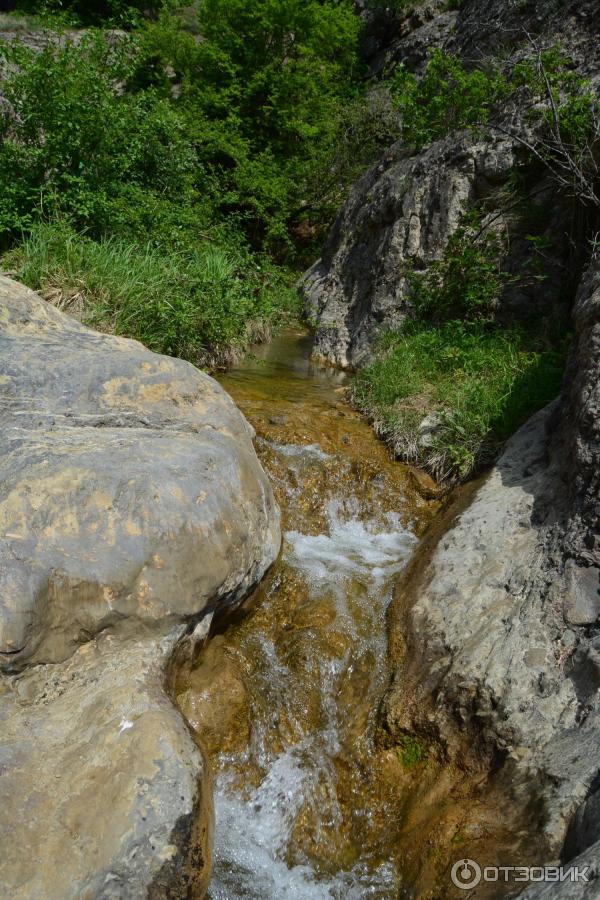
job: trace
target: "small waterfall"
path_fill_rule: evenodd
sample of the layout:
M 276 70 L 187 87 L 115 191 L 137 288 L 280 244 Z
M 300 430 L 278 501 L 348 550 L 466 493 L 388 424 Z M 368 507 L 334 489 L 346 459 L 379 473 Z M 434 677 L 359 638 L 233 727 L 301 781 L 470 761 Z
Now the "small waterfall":
M 404 468 L 391 462 L 366 425 L 347 408 L 339 394 L 339 374 L 312 370 L 297 337 L 281 351 L 272 348 L 266 362 L 254 360 L 223 377 L 223 383 L 258 431 L 257 450 L 272 479 L 283 512 L 284 542 L 280 559 L 262 587 L 260 600 L 252 613 L 222 636 L 222 652 L 245 686 L 244 740 L 234 740 L 235 747 L 211 747 L 211 760 L 216 773 L 214 867 L 209 893 L 211 900 L 397 897 L 400 875 L 382 847 L 387 812 L 373 796 L 372 760 L 374 715 L 385 681 L 385 614 L 398 573 L 404 568 L 430 509 L 411 489 Z M 192 678 L 190 691 L 202 692 L 203 686 Z M 210 702 L 228 704 L 227 696 L 217 696 Z

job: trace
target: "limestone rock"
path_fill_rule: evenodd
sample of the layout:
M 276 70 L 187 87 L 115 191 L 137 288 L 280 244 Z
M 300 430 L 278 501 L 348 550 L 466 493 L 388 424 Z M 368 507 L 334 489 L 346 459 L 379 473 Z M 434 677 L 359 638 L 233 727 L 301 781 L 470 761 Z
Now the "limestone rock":
M 599 571 L 593 567 L 577 567 L 570 559 L 565 566 L 565 593 L 564 613 L 566 621 L 574 625 L 590 625 L 595 623 L 600 616 L 600 594 Z
M 477 197 L 486 193 L 506 176 L 514 162 L 514 149 L 511 140 L 495 138 L 477 140 L 470 134 L 462 133 L 434 144 L 422 153 L 410 156 L 401 143 L 395 144 L 375 167 L 365 174 L 352 190 L 334 225 L 321 259 L 305 275 L 303 289 L 307 312 L 316 325 L 314 356 L 344 367 L 354 367 L 366 362 L 381 324 L 388 328 L 399 327 L 410 308 L 407 276 L 413 268 L 422 269 L 441 256 L 449 238 Z
M 151 627 L 190 618 L 212 604 L 232 602 L 259 578 L 278 551 L 279 540 L 278 514 L 266 477 L 258 463 L 252 444 L 252 429 L 215 381 L 185 362 L 155 355 L 135 342 L 93 332 L 43 302 L 37 295 L 6 279 L 0 282 L 0 666 L 13 670 L 27 662 L 59 661 L 99 631 L 133 617 Z
M 165 639 L 132 637 L 125 646 L 108 634 L 79 648 L 66 663 L 34 666 L 14 680 L 4 680 L 0 697 L 1 742 L 0 747 L 0 838 L 4 849 L 0 859 L 0 880 L 3 896 L 18 898 L 73 898 L 202 897 L 210 874 L 212 819 L 210 780 L 200 752 L 184 722 L 164 692 L 164 669 L 177 636 L 177 632 Z
M 280 545 L 279 512 L 252 445 L 253 432 L 231 400 L 213 380 L 185 362 L 156 355 L 135 342 L 93 332 L 45 303 L 39 296 L 6 278 L 0 278 L 0 665 L 0 838 L 3 848 L 0 871 L 3 896 L 50 900 L 69 898 L 203 897 L 210 871 L 211 791 L 202 755 L 168 693 L 170 666 L 196 640 L 203 640 L 213 611 L 223 612 L 243 599 L 275 558 Z
M 521 812 L 527 803 L 537 816 L 528 840 L 542 836 L 547 859 L 582 860 L 600 872 L 600 833 L 598 773 L 600 738 L 600 631 L 597 600 L 600 554 L 593 538 L 599 529 L 600 429 L 600 266 L 595 261 L 581 285 L 574 312 L 576 336 L 561 399 L 532 418 L 510 441 L 503 456 L 466 505 L 457 507 L 448 530 L 442 533 L 415 577 L 412 572 L 397 599 L 405 612 L 396 616 L 391 646 L 405 648 L 384 706 L 386 727 L 392 735 L 407 729 L 437 734 L 451 756 L 458 749 L 457 735 L 469 731 L 479 760 L 487 754 L 499 773 L 503 770 Z M 584 883 L 529 888 L 526 897 L 584 897 L 597 895 Z

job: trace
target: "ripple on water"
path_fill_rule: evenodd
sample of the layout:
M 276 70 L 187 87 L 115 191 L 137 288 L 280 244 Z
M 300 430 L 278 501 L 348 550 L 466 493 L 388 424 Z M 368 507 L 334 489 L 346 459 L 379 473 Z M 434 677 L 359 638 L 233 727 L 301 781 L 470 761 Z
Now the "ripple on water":
M 299 746 L 287 751 L 276 759 L 260 786 L 245 799 L 239 797 L 224 774 L 217 782 L 215 796 L 217 815 L 215 842 L 214 875 L 211 882 L 209 897 L 213 900 L 233 900 L 238 897 L 253 900 L 323 900 L 327 898 L 357 900 L 364 897 L 387 897 L 396 885 L 395 874 L 391 866 L 382 864 L 375 872 L 369 872 L 361 865 L 329 878 L 319 878 L 313 867 L 307 864 L 288 865 L 285 859 L 287 842 L 294 822 L 310 786 L 310 770 L 303 765 L 302 752 L 307 747 Z
M 399 516 L 387 513 L 382 521 L 374 519 L 366 521 L 356 518 L 343 517 L 341 503 L 334 501 L 328 505 L 327 515 L 329 527 L 328 532 L 313 536 L 294 531 L 287 531 L 284 536 L 286 543 L 285 554 L 290 564 L 306 575 L 311 583 L 316 586 L 322 582 L 338 584 L 349 577 L 362 576 L 369 580 L 376 582 L 393 576 L 401 571 L 416 540 L 413 534 L 402 526 Z
M 384 616 L 396 576 L 405 565 L 417 540 L 407 522 L 419 505 L 400 466 L 393 464 L 366 424 L 350 412 L 337 390 L 340 377 L 296 364 L 308 352 L 292 334 L 266 352 L 266 362 L 249 361 L 225 376 L 222 381 L 258 431 L 257 448 L 272 479 L 286 522 L 283 553 L 264 589 L 254 614 L 227 633 L 227 649 L 246 679 L 249 739 L 243 749 L 216 755 L 214 871 L 209 890 L 210 900 L 355 900 L 397 897 L 400 876 L 388 853 L 369 843 L 370 835 L 388 831 L 386 816 L 368 806 L 374 800 L 364 776 L 374 756 L 370 724 L 384 676 L 385 640 Z
M 354 640 L 353 649 L 340 660 L 319 660 L 322 722 L 301 741 L 269 759 L 260 723 L 254 722 L 254 755 L 266 772 L 257 788 L 241 795 L 238 782 L 228 771 L 227 759 L 221 758 L 215 794 L 216 821 L 214 874 L 210 889 L 211 900 L 233 900 L 238 897 L 253 900 L 305 900 L 329 898 L 393 897 L 398 877 L 390 864 L 378 865 L 374 870 L 361 863 L 327 878 L 310 863 L 290 863 L 288 848 L 297 817 L 306 806 L 326 795 L 321 814 L 327 816 L 330 824 L 342 816 L 336 797 L 336 773 L 332 760 L 339 751 L 340 710 L 337 703 L 340 682 L 354 657 L 375 648 L 382 655 L 383 629 L 359 629 L 346 600 L 350 585 L 361 584 L 360 597 L 371 602 L 370 619 L 381 617 L 389 596 L 389 582 L 403 568 L 416 539 L 403 525 L 398 516 L 389 513 L 365 522 L 353 516 L 342 501 L 331 501 L 327 509 L 328 532 L 313 536 L 292 530 L 285 534 L 284 561 L 288 569 L 302 574 L 311 595 L 318 599 L 325 591 L 332 592 L 338 603 L 338 620 Z M 294 690 L 293 674 L 284 666 L 272 641 L 264 640 L 260 647 L 262 679 L 271 683 L 273 705 L 285 704 L 286 691 Z

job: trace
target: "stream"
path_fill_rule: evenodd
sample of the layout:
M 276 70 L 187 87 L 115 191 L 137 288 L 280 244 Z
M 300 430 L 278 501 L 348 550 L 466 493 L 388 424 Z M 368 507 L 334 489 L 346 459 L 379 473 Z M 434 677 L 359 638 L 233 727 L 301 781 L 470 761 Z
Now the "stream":
M 395 582 L 436 508 L 418 494 L 407 468 L 392 461 L 367 424 L 344 402 L 344 374 L 311 364 L 307 335 L 293 331 L 284 333 L 219 379 L 256 430 L 257 453 L 269 474 L 282 512 L 283 547 L 277 562 L 258 589 L 249 612 L 212 638 L 178 693 L 178 703 L 208 754 L 215 776 L 214 868 L 208 896 L 214 900 L 398 897 L 402 880 L 396 845 L 401 816 L 398 782 L 402 775 L 396 754 L 382 752 L 375 747 L 375 717 L 387 676 L 385 615 Z

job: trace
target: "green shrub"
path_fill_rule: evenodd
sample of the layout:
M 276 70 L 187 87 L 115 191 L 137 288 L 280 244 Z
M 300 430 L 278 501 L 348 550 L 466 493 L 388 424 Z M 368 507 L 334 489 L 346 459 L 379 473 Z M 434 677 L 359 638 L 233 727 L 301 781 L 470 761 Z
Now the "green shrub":
M 417 149 L 444 136 L 453 130 L 486 123 L 494 105 L 509 92 L 509 87 L 501 72 L 496 69 L 485 71 L 479 69 L 467 70 L 457 58 L 440 50 L 434 50 L 422 78 L 418 79 L 401 65 L 397 67 L 391 79 L 390 86 L 393 99 L 402 114 L 403 122 L 402 136 L 405 142 Z
M 102 24 L 125 27 L 135 25 L 144 16 L 155 16 L 169 4 L 169 0 L 27 0 L 19 4 L 22 9 L 46 19 L 51 23 L 55 23 L 57 15 L 64 25 L 95 25 Z
M 440 480 L 464 479 L 494 458 L 502 444 L 528 417 L 555 397 L 560 388 L 567 343 L 553 347 L 524 330 L 490 328 L 486 323 L 449 321 L 437 326 L 421 322 L 409 322 L 401 331 L 387 335 L 376 358 L 355 377 L 351 394 L 355 404 L 373 419 L 379 432 L 391 443 L 399 457 L 410 463 L 422 465 Z M 430 429 L 424 433 L 423 422 L 427 416 Z
M 38 54 L 17 45 L 0 47 L 3 58 L 14 68 L 2 87 L 9 106 L 1 124 L 0 167 L 0 231 L 5 243 L 40 216 L 67 216 L 77 227 L 88 227 L 96 236 L 111 229 L 116 210 L 129 211 L 132 191 L 146 194 L 146 202 L 169 199 L 183 206 L 194 202 L 197 158 L 180 118 L 167 102 L 152 92 L 131 95 L 119 88 L 131 73 L 135 44 L 130 38 L 111 41 L 92 33 L 77 43 L 51 44 Z
M 437 322 L 453 319 L 465 321 L 488 320 L 492 318 L 505 277 L 501 270 L 501 242 L 494 232 L 482 226 L 481 218 L 476 211 L 464 216 L 459 227 L 450 238 L 442 259 L 433 263 L 422 273 L 413 272 L 410 276 L 413 302 L 419 319 Z
M 355 140 L 351 151 L 341 154 L 349 109 L 357 107 L 359 66 L 357 52 L 360 23 L 350 0 L 200 0 L 196 13 L 202 41 L 183 29 L 181 17 L 167 14 L 127 36 L 88 34 L 74 40 L 53 41 L 39 54 L 18 45 L 0 45 L 4 66 L 3 93 L 7 100 L 0 123 L 0 230 L 5 244 L 39 217 L 67 216 L 77 228 L 87 227 L 96 236 L 126 229 L 129 210 L 143 207 L 147 221 L 156 207 L 170 220 L 169 201 L 185 212 L 183 218 L 190 223 L 190 237 L 225 220 L 260 250 L 267 248 L 280 257 L 294 258 L 296 235 L 326 229 L 360 165 L 353 150 L 367 143 Z
M 182 32 L 177 21 L 167 17 L 145 30 L 136 83 L 155 87 L 166 96 L 172 91 L 173 71 L 180 90 L 178 104 L 185 112 L 191 137 L 206 175 L 206 186 L 220 215 L 235 215 L 254 246 L 265 246 L 280 255 L 293 253 L 293 230 L 302 220 L 326 226 L 332 216 L 332 193 L 340 201 L 339 187 L 330 177 L 331 162 L 338 148 L 344 111 L 357 92 L 359 19 L 354 14 L 351 0 L 204 0 L 199 4 L 197 16 L 201 42 Z M 341 175 L 345 188 L 354 174 L 354 169 Z
M 576 198 L 600 208 L 600 196 L 598 186 L 598 144 L 600 137 L 600 105 L 589 81 L 574 71 L 572 61 L 558 46 L 541 49 L 521 61 L 514 67 L 510 83 L 526 95 L 530 121 L 537 127 L 536 154 L 545 163 L 562 188 L 568 187 Z
M 520 108 L 528 111 L 527 120 L 539 129 L 541 143 L 537 148 L 537 156 L 552 168 L 558 163 L 574 163 L 584 170 L 596 170 L 594 151 L 590 144 L 598 140 L 597 125 L 600 114 L 598 103 L 588 81 L 573 70 L 571 60 L 558 46 L 537 50 L 534 45 L 529 53 L 505 71 L 497 67 L 467 69 L 459 59 L 440 50 L 434 50 L 422 78 L 418 78 L 401 65 L 396 68 L 389 80 L 391 94 L 403 120 L 402 135 L 405 142 L 417 150 L 457 129 L 469 127 L 484 128 L 491 122 L 492 114 L 499 101 L 512 97 Z M 523 127 L 506 130 L 527 143 Z
M 127 35 L 89 31 L 74 38 L 59 35 L 38 53 L 16 44 L 0 44 L 3 104 L 0 114 L 0 248 L 8 250 L 25 237 L 23 259 L 40 259 L 39 244 L 49 245 L 45 275 L 29 280 L 87 279 L 85 315 L 95 324 L 139 337 L 153 348 L 198 359 L 244 340 L 246 325 L 264 317 L 275 302 L 286 304 L 287 293 L 266 290 L 262 281 L 286 282 L 271 262 L 265 277 L 264 248 L 281 260 L 298 258 L 297 247 L 328 225 L 357 166 L 354 154 L 339 154 L 342 121 L 356 101 L 357 47 L 360 24 L 350 0 L 199 0 L 196 18 L 201 42 L 182 28 L 181 17 L 164 15 Z M 108 259 L 127 286 L 126 266 L 131 264 L 135 282 L 147 287 L 151 299 L 144 310 L 141 294 L 122 288 L 110 276 Z M 94 8 L 100 21 L 116 20 L 123 10 L 147 7 L 110 1 Z M 205 277 L 208 248 L 217 246 L 226 274 L 216 280 Z M 92 7 L 82 2 L 70 2 L 64 10 L 89 21 Z M 175 284 L 175 298 L 168 302 L 151 286 Z M 64 222 L 58 232 L 41 223 Z M 55 7 L 51 2 L 34 8 L 47 12 Z
M 254 335 L 268 331 L 275 314 L 280 318 L 285 305 L 292 311 L 292 293 L 282 276 L 268 267 L 261 268 L 252 260 L 233 255 L 231 251 L 206 242 L 190 253 L 166 253 L 151 245 L 141 246 L 110 237 L 96 241 L 77 233 L 63 223 L 37 224 L 20 246 L 5 262 L 21 280 L 92 327 L 137 339 L 154 351 L 185 358 L 199 364 L 217 365 L 226 360 L 233 349 L 244 346 Z

